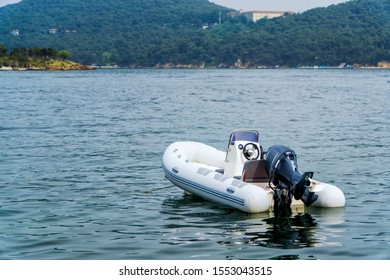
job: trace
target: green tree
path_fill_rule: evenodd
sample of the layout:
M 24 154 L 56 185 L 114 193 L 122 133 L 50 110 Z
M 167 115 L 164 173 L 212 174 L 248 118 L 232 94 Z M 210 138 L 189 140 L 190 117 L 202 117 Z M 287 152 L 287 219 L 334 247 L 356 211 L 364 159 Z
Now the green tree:
M 7 48 L 3 45 L 0 44 L 0 57 L 2 57 L 6 56 L 6 55 L 8 52 Z
M 60 50 L 56 52 L 56 56 L 60 58 L 61 59 L 65 60 L 70 58 L 72 57 L 72 53 L 70 51 L 64 50 Z
M 102 64 L 107 66 L 111 64 L 112 63 L 111 59 L 112 57 L 112 53 L 107 51 L 106 51 L 102 53 L 101 58 Z

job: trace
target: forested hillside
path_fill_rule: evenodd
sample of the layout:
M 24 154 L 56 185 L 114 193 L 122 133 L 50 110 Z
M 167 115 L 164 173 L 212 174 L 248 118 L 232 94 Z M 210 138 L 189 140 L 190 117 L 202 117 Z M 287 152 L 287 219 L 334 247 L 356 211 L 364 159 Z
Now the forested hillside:
M 72 59 L 84 64 L 117 65 L 131 67 L 153 67 L 170 63 L 174 65 L 189 65 L 212 67 L 229 67 L 233 66 L 254 67 L 260 66 L 337 65 L 341 63 L 369 65 L 376 65 L 379 61 L 386 60 L 390 61 L 390 0 L 358 0 L 323 8 L 314 9 L 301 14 L 287 15 L 280 18 L 260 20 L 256 23 L 248 22 L 244 17 L 230 18 L 229 9 L 213 4 L 206 0 L 27 0 L 0 8 L 0 45 L 4 45 L 7 49 L 36 47 L 43 48 L 65 49 L 72 53 Z
M 236 50 L 242 60 L 254 64 L 261 64 L 270 65 L 275 64 L 286 65 L 337 65 L 341 63 L 367 65 L 373 65 L 382 60 L 390 60 L 390 0 L 359 0 L 323 8 L 314 9 L 304 13 L 271 20 L 262 20 L 249 30 L 250 34 L 240 33 L 234 39 L 241 42 L 240 49 Z
M 49 47 L 59 49 L 68 49 L 73 55 L 73 59 L 85 63 L 115 63 L 123 65 L 152 65 L 162 57 L 163 60 L 168 59 L 167 55 L 179 55 L 178 60 L 182 60 L 179 53 L 172 53 L 174 47 L 183 48 L 182 44 L 196 39 L 196 33 L 202 31 L 202 24 L 218 22 L 219 11 L 225 15 L 229 10 L 210 3 L 206 0 L 64 0 L 23 0 L 21 3 L 0 8 L 0 19 L 2 23 L 0 29 L 0 42 L 8 48 L 23 47 Z M 14 29 L 19 29 L 19 36 L 15 36 L 9 32 Z M 158 45 L 159 53 L 154 52 Z

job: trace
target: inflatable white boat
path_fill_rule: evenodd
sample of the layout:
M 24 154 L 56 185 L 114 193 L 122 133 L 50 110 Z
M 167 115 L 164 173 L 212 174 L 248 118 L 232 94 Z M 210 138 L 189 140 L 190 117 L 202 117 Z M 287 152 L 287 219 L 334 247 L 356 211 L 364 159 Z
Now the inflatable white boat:
M 198 142 L 176 142 L 168 146 L 163 156 L 162 165 L 166 178 L 175 185 L 190 193 L 211 201 L 232 207 L 248 213 L 257 213 L 279 208 L 285 203 L 289 206 L 316 207 L 345 207 L 345 196 L 339 188 L 333 185 L 312 180 L 313 172 L 307 172 L 301 175 L 297 168 L 297 162 L 295 152 L 287 147 L 279 145 L 270 147 L 265 153 L 259 143 L 259 133 L 254 130 L 236 130 L 231 133 L 226 152 Z

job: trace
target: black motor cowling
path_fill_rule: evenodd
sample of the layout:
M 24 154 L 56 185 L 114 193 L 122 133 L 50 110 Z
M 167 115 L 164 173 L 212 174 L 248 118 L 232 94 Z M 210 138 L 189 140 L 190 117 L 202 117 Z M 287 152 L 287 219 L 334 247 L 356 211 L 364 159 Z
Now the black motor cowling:
M 274 196 L 275 206 L 291 206 L 292 196 L 297 200 L 301 199 L 307 207 L 309 206 L 317 200 L 318 196 L 314 192 L 310 192 L 308 186 L 311 184 L 309 179 L 313 177 L 313 172 L 307 172 L 300 174 L 298 170 L 297 157 L 293 150 L 283 145 L 276 145 L 268 148 L 266 159 L 266 169 L 269 175 L 271 181 L 275 188 Z

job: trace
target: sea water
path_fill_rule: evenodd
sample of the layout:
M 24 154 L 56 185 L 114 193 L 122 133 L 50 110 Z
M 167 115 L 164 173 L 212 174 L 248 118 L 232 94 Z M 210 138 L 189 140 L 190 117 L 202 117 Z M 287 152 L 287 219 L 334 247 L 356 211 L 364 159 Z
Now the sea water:
M 0 259 L 181 259 L 190 260 L 221 259 L 390 259 L 390 70 L 289 69 L 223 70 L 149 70 L 108 70 L 61 72 L 0 72 Z M 288 217 L 276 217 L 271 213 L 248 214 L 188 195 L 165 179 L 161 166 L 162 153 L 171 142 L 185 140 L 199 141 L 225 150 L 230 132 L 238 128 L 258 129 L 263 149 L 275 144 L 287 145 L 297 152 L 300 172 L 313 171 L 315 179 L 340 186 L 346 197 L 346 207 L 341 209 L 309 209 Z

